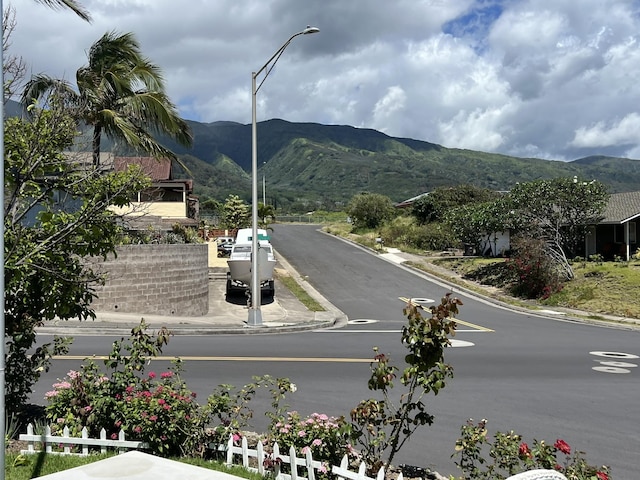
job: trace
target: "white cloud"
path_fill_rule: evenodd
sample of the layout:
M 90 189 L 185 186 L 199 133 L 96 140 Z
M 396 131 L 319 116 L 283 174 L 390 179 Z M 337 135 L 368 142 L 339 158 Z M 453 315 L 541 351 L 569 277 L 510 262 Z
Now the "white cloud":
M 342 124 L 383 130 L 390 135 L 415 138 L 445 145 L 517 155 L 569 160 L 590 154 L 638 155 L 640 141 L 629 133 L 640 98 L 640 4 L 627 0 L 517 0 L 488 2 L 477 0 L 369 0 L 366 10 L 357 2 L 338 0 L 305 3 L 298 0 L 188 0 L 79 0 L 93 14 L 93 24 L 86 24 L 69 12 L 51 10 L 32 0 L 12 0 L 18 14 L 11 52 L 24 56 L 33 71 L 73 80 L 77 69 L 86 62 L 86 49 L 106 31 L 134 32 L 147 56 L 164 71 L 168 93 L 186 118 L 205 122 L 227 120 L 250 123 L 250 73 L 259 68 L 289 36 L 309 25 L 319 26 L 321 33 L 295 38 L 258 94 L 258 119 L 281 118 L 291 121 Z
M 599 122 L 590 127 L 581 127 L 576 130 L 575 136 L 570 145 L 582 148 L 591 148 L 606 147 L 618 145 L 630 145 L 638 142 L 638 132 L 640 132 L 640 115 L 636 113 L 631 113 L 620 120 L 610 125 L 605 124 L 605 122 Z

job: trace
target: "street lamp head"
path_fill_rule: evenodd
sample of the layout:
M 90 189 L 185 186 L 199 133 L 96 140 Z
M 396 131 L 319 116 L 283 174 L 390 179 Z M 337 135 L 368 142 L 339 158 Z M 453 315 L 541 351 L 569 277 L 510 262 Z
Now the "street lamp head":
M 302 33 L 305 35 L 308 34 L 317 33 L 321 30 L 319 28 L 315 27 L 307 26 L 303 31 Z

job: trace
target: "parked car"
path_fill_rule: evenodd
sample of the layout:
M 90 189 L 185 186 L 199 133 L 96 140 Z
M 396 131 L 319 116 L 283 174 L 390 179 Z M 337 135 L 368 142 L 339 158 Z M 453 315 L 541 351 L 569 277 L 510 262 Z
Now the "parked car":
M 235 239 L 232 237 L 219 237 L 216 239 L 218 256 L 221 257 L 227 257 L 230 255 L 232 248 L 235 243 Z

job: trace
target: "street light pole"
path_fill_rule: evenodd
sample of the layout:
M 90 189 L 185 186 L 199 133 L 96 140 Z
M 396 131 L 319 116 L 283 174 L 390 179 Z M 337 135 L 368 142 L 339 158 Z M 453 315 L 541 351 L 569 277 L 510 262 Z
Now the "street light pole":
M 248 326 L 262 326 L 261 295 L 258 255 L 260 245 L 258 237 L 258 187 L 257 172 L 258 168 L 257 151 L 257 144 L 256 99 L 257 93 L 260 88 L 284 51 L 295 37 L 319 32 L 319 28 L 307 26 L 304 30 L 292 35 L 272 56 L 257 72 L 252 72 L 252 233 L 251 268 L 251 302 L 248 314 Z M 266 71 L 263 79 L 258 86 L 256 79 L 264 71 Z

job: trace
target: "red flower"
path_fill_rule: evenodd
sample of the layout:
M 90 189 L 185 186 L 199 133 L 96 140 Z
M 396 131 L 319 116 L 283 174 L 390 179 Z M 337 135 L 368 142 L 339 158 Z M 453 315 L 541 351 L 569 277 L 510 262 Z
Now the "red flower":
M 571 448 L 565 441 L 561 439 L 557 439 L 554 445 L 555 448 L 561 452 L 567 455 L 571 454 Z
M 522 443 L 520 444 L 519 449 L 519 455 L 522 457 L 530 457 L 531 455 L 530 449 L 529 448 L 527 444 L 528 443 Z
M 598 480 L 609 480 L 609 479 L 608 475 L 604 472 L 599 471 L 595 473 Z

